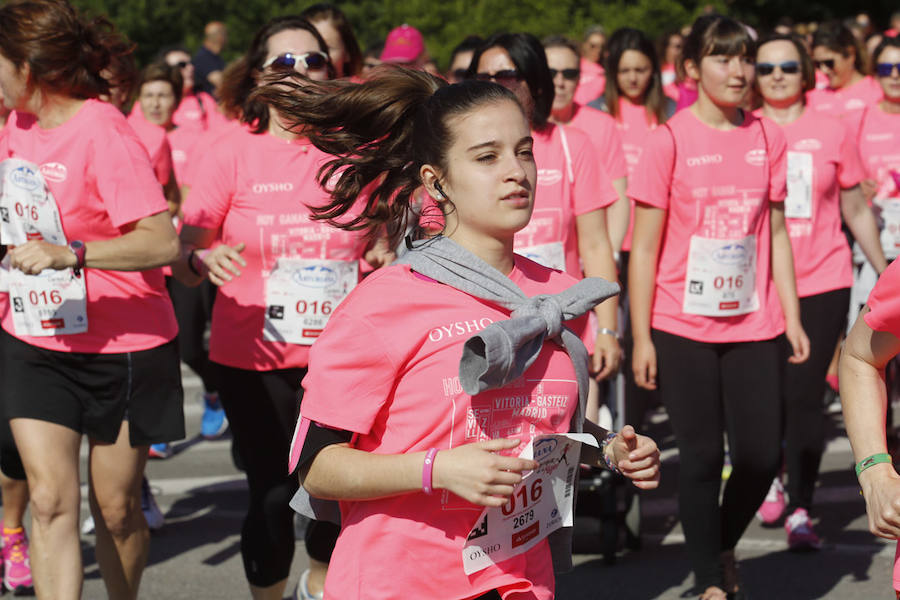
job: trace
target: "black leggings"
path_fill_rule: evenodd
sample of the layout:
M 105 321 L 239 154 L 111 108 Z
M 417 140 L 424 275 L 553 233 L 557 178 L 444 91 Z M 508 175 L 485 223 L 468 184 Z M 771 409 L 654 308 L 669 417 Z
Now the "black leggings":
M 780 398 L 780 356 L 777 340 L 715 344 L 698 342 L 653 329 L 652 334 L 657 353 L 659 387 L 675 436 L 680 456 L 679 493 L 679 511 L 697 586 L 701 590 L 713 585 L 723 587 L 720 553 L 734 548 L 763 500 L 779 466 L 782 412 Z M 727 432 L 733 471 L 726 484 L 720 507 L 721 474 L 724 460 L 723 431 Z
M 297 477 L 288 474 L 288 459 L 290 444 L 298 415 L 302 390 L 300 383 L 307 370 L 299 368 L 258 372 L 217 365 L 216 380 L 219 384 L 220 397 L 232 430 L 236 446 L 246 470 L 249 492 L 249 504 L 241 534 L 241 550 L 247 581 L 254 586 L 266 587 L 288 578 L 294 551 L 293 511 L 288 505 L 299 485 Z
M 790 364 L 785 361 L 792 352 L 786 339 L 782 335 L 781 342 L 785 365 L 783 386 L 785 417 L 785 460 L 788 476 L 787 489 L 790 501 L 788 514 L 796 508 L 811 509 L 814 490 L 824 449 L 826 419 L 823 409 L 823 400 L 826 374 L 845 323 L 850 296 L 850 289 L 841 289 L 799 299 L 803 327 L 810 340 L 810 358 L 802 364 Z
M 178 325 L 178 343 L 181 360 L 189 366 L 202 380 L 205 392 L 213 392 L 219 390 L 213 378 L 217 369 L 212 369 L 204 339 L 207 325 L 210 321 L 217 288 L 206 279 L 195 287 L 186 286 L 172 277 L 166 277 L 166 284 L 172 302 Z

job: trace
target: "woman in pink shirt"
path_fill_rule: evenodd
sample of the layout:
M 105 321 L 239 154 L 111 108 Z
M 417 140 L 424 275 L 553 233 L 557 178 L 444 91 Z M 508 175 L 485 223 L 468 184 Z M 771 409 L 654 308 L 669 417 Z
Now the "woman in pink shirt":
M 809 90 L 807 101 L 810 109 L 843 118 L 857 114 L 865 108 L 874 105 L 881 97 L 881 88 L 872 77 L 866 75 L 867 71 L 865 51 L 861 44 L 848 28 L 839 22 L 830 22 L 820 27 L 814 35 L 812 43 L 812 57 L 816 68 L 822 71 L 828 78 L 828 88 Z
M 684 40 L 679 31 L 672 31 L 663 35 L 660 39 L 658 55 L 660 64 L 661 78 L 664 93 L 675 102 L 678 102 L 679 98 L 678 76 L 676 66 L 680 61 Z
M 785 457 L 790 502 L 786 511 L 780 476 L 775 481 L 757 515 L 766 523 L 774 523 L 784 515 L 789 547 L 793 549 L 818 549 L 821 545 L 809 519 L 825 438 L 825 421 L 822 408 L 826 372 L 845 324 L 852 282 L 850 249 L 841 230 L 842 218 L 879 274 L 887 265 L 879 243 L 877 226 L 859 185 L 864 175 L 854 135 L 846 123 L 833 116 L 807 109 L 804 93 L 814 88 L 814 66 L 803 44 L 791 35 L 775 35 L 761 42 L 756 55 L 756 83 L 763 100 L 761 114 L 781 126 L 787 140 L 787 196 L 785 200 L 786 225 L 791 241 L 803 327 L 810 337 L 810 359 L 802 364 L 789 364 L 785 367 L 783 393 L 785 405 Z
M 549 122 L 555 91 L 543 48 L 533 35 L 521 33 L 492 35 L 474 54 L 467 76 L 499 83 L 514 92 L 530 116 L 534 140 L 534 153 L 539 166 L 537 183 L 538 193 L 531 224 L 516 234 L 516 251 L 551 267 L 560 269 L 575 277 L 600 276 L 614 282 L 617 276 L 607 221 L 608 208 L 620 200 L 588 136 L 578 129 Z M 617 304 L 613 299 L 598 306 L 596 310 L 599 328 L 593 351 L 593 367 L 600 379 L 615 372 L 621 360 L 617 311 Z
M 0 85 L 6 106 L 14 109 L 0 144 L 0 155 L 14 185 L 4 186 L 2 241 L 10 247 L 9 294 L 12 308 L 3 317 L 3 391 L 6 413 L 24 464 L 31 494 L 32 568 L 38 595 L 50 598 L 77 598 L 83 581 L 78 522 L 80 500 L 79 449 L 85 433 L 89 441 L 89 501 L 96 524 L 97 560 L 110 597 L 135 599 L 149 547 L 149 534 L 140 503 L 140 485 L 149 444 L 183 438 L 182 389 L 175 336 L 176 324 L 160 267 L 178 257 L 178 245 L 162 193 L 144 150 L 118 109 L 96 98 L 113 86 L 102 75 L 114 56 L 126 55 L 129 47 L 105 21 L 86 23 L 66 2 L 32 1 L 8 4 L 0 8 Z
M 489 82 L 467 80 L 452 86 L 425 73 L 390 68 L 358 87 L 315 84 L 284 93 L 281 84 L 265 90 L 288 122 L 309 131 L 316 146 L 334 154 L 350 146 L 356 154 L 334 160 L 327 175 L 341 173 L 328 204 L 315 211 L 337 223 L 355 213 L 359 189 L 379 183 L 366 212 L 353 222 L 372 233 L 386 229 L 394 240 L 403 234 L 411 195 L 423 185 L 445 216 L 444 234 L 414 245 L 402 263 L 371 274 L 346 300 L 312 349 L 293 461 L 298 464 L 305 489 L 314 497 L 339 500 L 342 528 L 329 569 L 324 596 L 341 600 L 423 598 L 446 600 L 553 598 L 554 582 L 550 543 L 526 511 L 517 543 L 500 548 L 488 543 L 488 554 L 463 548 L 491 534 L 480 515 L 486 507 L 494 510 L 484 518 L 536 502 L 550 491 L 537 470 L 513 500 L 514 489 L 537 463 L 517 456 L 535 435 L 580 429 L 587 385 L 586 319 L 563 317 L 572 329 L 567 335 L 570 356 L 555 342 L 545 343 L 527 335 L 517 340 L 532 348 L 536 358 L 525 367 L 476 384 L 462 373 L 463 348 L 505 325 L 515 330 L 519 311 L 511 314 L 511 305 L 538 294 L 554 294 L 578 281 L 514 253 L 514 235 L 530 222 L 538 176 L 529 121 L 511 91 Z M 585 428 L 605 440 L 604 455 L 642 488 L 656 487 L 657 452 L 652 440 L 637 437 L 629 426 L 616 435 L 586 423 Z M 580 289 L 609 283 L 586 279 Z M 483 562 L 473 570 L 464 567 L 475 557 Z M 594 295 L 573 316 L 601 299 Z M 556 557 L 566 563 L 569 549 Z M 504 289 L 495 297 L 486 288 Z
M 602 65 L 605 52 L 606 38 L 606 29 L 600 25 L 593 25 L 586 30 L 582 44 L 579 62 L 579 68 L 581 73 L 575 94 L 576 101 L 583 105 L 587 104 L 602 95 L 606 80 L 604 69 Z
M 226 105 L 241 105 L 242 125 L 225 131 L 198 166 L 195 182 L 184 205 L 183 259 L 172 268 L 176 276 L 189 286 L 207 278 L 219 288 L 213 309 L 209 346 L 221 400 L 233 432 L 236 447 L 248 475 L 250 502 L 241 535 L 245 572 L 254 598 L 282 598 L 292 560 L 294 545 L 291 508 L 287 505 L 299 484 L 287 471 L 287 458 L 291 432 L 298 416 L 300 383 L 306 371 L 310 348 L 336 307 L 358 281 L 358 260 L 366 255 L 374 266 L 380 264 L 366 237 L 313 219 L 308 206 L 324 204 L 328 196 L 316 179 L 319 171 L 329 157 L 314 147 L 308 139 L 284 128 L 267 104 L 250 96 L 264 76 L 294 72 L 313 80 L 329 79 L 334 74 L 324 40 L 309 22 L 299 17 L 283 17 L 271 20 L 257 34 L 229 80 L 221 88 Z M 322 578 L 336 531 L 313 533 L 323 528 L 311 525 L 306 547 Z M 316 584 L 306 574 L 300 586 L 304 592 Z
M 637 384 L 650 390 L 659 387 L 680 450 L 679 510 L 698 591 L 704 600 L 722 600 L 739 590 L 735 569 L 734 548 L 762 500 L 779 466 L 781 433 L 780 362 L 777 338 L 784 332 L 793 351 L 789 361 L 802 363 L 809 355 L 809 343 L 801 323 L 789 238 L 784 224 L 785 170 L 785 138 L 779 127 L 740 110 L 753 82 L 754 43 L 742 25 L 724 17 L 699 18 L 684 44 L 684 71 L 698 83 L 698 101 L 654 131 L 628 188 L 637 204 L 629 273 L 629 288 L 634 345 L 632 366 Z M 724 453 L 723 431 L 727 431 L 733 470 L 719 502 Z

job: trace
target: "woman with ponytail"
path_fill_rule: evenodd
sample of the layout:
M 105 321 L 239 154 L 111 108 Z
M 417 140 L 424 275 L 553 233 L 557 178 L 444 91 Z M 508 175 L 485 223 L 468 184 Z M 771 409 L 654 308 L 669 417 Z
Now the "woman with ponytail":
M 477 569 L 464 567 L 463 547 L 491 533 L 481 523 L 481 511 L 510 505 L 515 486 L 532 472 L 530 500 L 542 494 L 535 461 L 519 456 L 535 435 L 587 430 L 601 441 L 607 465 L 620 470 L 642 488 L 656 487 L 659 454 L 653 441 L 636 435 L 630 426 L 615 435 L 583 421 L 588 377 L 586 344 L 593 344 L 584 314 L 618 287 L 600 279 L 579 280 L 513 253 L 514 237 L 531 219 L 538 174 L 529 119 L 513 93 L 498 84 L 468 80 L 453 86 L 424 73 L 393 67 L 358 86 L 344 82 L 278 83 L 258 91 L 296 131 L 302 131 L 318 149 L 335 156 L 319 175 L 320 183 L 331 182 L 329 202 L 312 209 L 316 216 L 344 228 L 387 233 L 395 241 L 403 233 L 411 196 L 422 185 L 444 214 L 443 234 L 422 242 L 407 242 L 413 248 L 396 264 L 373 273 L 344 300 L 310 352 L 309 370 L 303 382 L 305 394 L 291 456 L 291 469 L 298 468 L 310 504 L 324 513 L 323 499 L 339 500 L 341 528 L 325 584 L 325 597 L 346 599 L 420 597 L 434 599 L 518 598 L 547 599 L 554 597 L 554 568 L 570 564 L 570 545 L 552 558 L 548 532 L 530 522 L 536 537 L 505 556 L 485 556 Z M 464 347 L 477 348 L 485 342 L 485 352 L 509 368 L 465 361 Z M 495 356 L 493 340 L 503 330 L 511 344 Z M 356 200 L 363 189 L 371 190 L 363 207 Z M 562 293 L 548 302 L 529 298 Z
M 31 490 L 31 565 L 39 598 L 80 598 L 83 577 L 78 527 L 80 498 L 79 453 L 83 434 L 89 440 L 89 505 L 96 524 L 96 557 L 110 598 L 136 598 L 149 547 L 149 534 L 140 503 L 140 485 L 149 445 L 183 438 L 184 424 L 175 319 L 160 267 L 176 259 L 179 249 L 165 201 L 146 153 L 122 114 L 114 106 L 100 100 L 128 74 L 120 69 L 130 48 L 104 19 L 86 23 L 67 2 L 56 0 L 25 0 L 0 7 L 0 82 L 6 106 L 13 110 L 0 144 L 4 174 L 0 216 L 0 241 L 10 246 L 8 279 L 11 310 L 3 317 L 3 401 Z

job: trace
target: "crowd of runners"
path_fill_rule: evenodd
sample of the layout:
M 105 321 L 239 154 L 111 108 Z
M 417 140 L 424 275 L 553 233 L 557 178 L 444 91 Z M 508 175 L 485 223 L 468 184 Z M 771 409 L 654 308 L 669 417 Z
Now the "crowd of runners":
M 5 125 L 0 134 L 0 376 L 3 587 L 51 599 L 80 598 L 83 578 L 80 532 L 95 532 L 97 561 L 110 599 L 136 599 L 153 529 L 164 525 L 143 472 L 148 458 L 166 459 L 185 432 L 181 362 L 203 380 L 202 436 L 214 440 L 230 427 L 236 464 L 246 473 L 249 495 L 239 548 L 252 598 L 397 598 L 545 600 L 554 597 L 555 573 L 571 567 L 572 496 L 581 464 L 616 471 L 640 490 L 658 486 L 659 449 L 642 431 L 648 409 L 665 407 L 679 452 L 678 508 L 699 599 L 746 598 L 733 551 L 752 518 L 783 526 L 790 550 L 819 550 L 814 497 L 825 440 L 825 390 L 839 387 L 874 534 L 900 536 L 898 476 L 887 453 L 885 366 L 900 349 L 899 267 L 888 267 L 900 248 L 900 12 L 881 28 L 864 14 L 841 22 L 795 24 L 786 19 L 764 32 L 710 13 L 655 40 L 637 28 L 590 27 L 580 40 L 510 31 L 461 39 L 447 65 L 436 65 L 419 30 L 400 24 L 373 48 L 361 48 L 345 15 L 330 3 L 267 21 L 238 59 L 226 65 L 227 28 L 209 22 L 200 49 L 168 45 L 138 71 L 128 42 L 103 17 L 88 21 L 64 0 L 19 0 L 0 6 L 0 77 Z M 311 518 L 304 537 L 311 567 L 288 589 L 297 511 Z M 80 523 L 79 451 L 88 439 L 88 522 Z M 607 417 L 615 379 L 624 380 L 615 423 Z

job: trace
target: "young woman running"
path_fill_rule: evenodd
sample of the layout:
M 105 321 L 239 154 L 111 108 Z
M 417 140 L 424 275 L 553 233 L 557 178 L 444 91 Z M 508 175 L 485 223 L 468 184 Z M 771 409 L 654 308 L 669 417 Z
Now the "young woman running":
M 828 87 L 821 89 L 815 89 L 808 92 L 808 105 L 810 109 L 838 117 L 852 116 L 880 101 L 882 92 L 877 82 L 867 75 L 865 51 L 851 31 L 839 22 L 830 22 L 817 29 L 812 42 L 812 56 L 815 67 L 828 77 Z
M 175 260 L 179 249 L 164 198 L 142 147 L 118 109 L 95 98 L 109 92 L 110 83 L 102 76 L 112 57 L 129 49 L 107 21 L 84 22 L 68 4 L 54 0 L 17 2 L 0 7 L 0 84 L 7 107 L 14 109 L 0 147 L 7 168 L 17 169 L 10 177 L 35 200 L 20 195 L 12 206 L 5 206 L 4 242 L 11 243 L 10 299 L 12 307 L 3 320 L 5 375 L 3 379 L 4 402 L 31 489 L 33 575 L 39 597 L 80 598 L 83 577 L 78 529 L 80 496 L 79 451 L 83 434 L 89 437 L 89 501 L 96 524 L 96 556 L 110 598 L 136 598 L 150 539 L 140 505 L 140 486 L 149 444 L 183 438 L 182 390 L 175 337 L 176 323 L 160 266 Z
M 784 225 L 785 167 L 785 139 L 779 128 L 739 109 L 753 82 L 754 43 L 742 25 L 723 16 L 698 20 L 685 42 L 684 71 L 698 83 L 699 100 L 653 132 L 628 190 L 637 203 L 629 273 L 629 288 L 634 345 L 632 366 L 637 384 L 650 390 L 658 386 L 673 427 L 680 455 L 679 510 L 697 586 L 703 600 L 719 600 L 739 591 L 733 549 L 761 503 L 779 465 L 781 432 L 780 355 L 776 338 L 784 332 L 792 348 L 791 362 L 803 362 L 809 355 L 809 343 L 801 324 L 788 235 Z M 723 431 L 727 432 L 733 467 L 720 503 L 721 473 L 724 458 Z
M 530 308 L 512 309 L 537 294 L 557 294 L 577 280 L 513 253 L 515 234 L 530 222 L 538 175 L 529 120 L 511 91 L 492 83 L 468 80 L 454 86 L 421 72 L 390 68 L 360 86 L 317 84 L 296 87 L 292 92 L 275 85 L 264 92 L 290 123 L 308 132 L 316 147 L 335 154 L 352 147 L 355 154 L 332 161 L 322 180 L 341 172 L 328 204 L 316 212 L 338 222 L 354 211 L 360 189 L 381 182 L 354 225 L 402 236 L 410 196 L 423 185 L 445 214 L 444 234 L 414 247 L 399 264 L 374 273 L 349 295 L 312 349 L 295 452 L 305 487 L 315 497 L 340 500 L 341 530 L 326 581 L 325 596 L 344 599 L 420 597 L 434 599 L 517 598 L 552 599 L 554 579 L 549 543 L 545 537 L 529 549 L 467 576 L 461 549 L 485 530 L 470 534 L 483 508 L 508 505 L 515 485 L 536 463 L 515 456 L 534 435 L 580 429 L 587 382 L 586 318 L 574 318 L 615 288 L 597 279 L 582 282 L 586 294 L 579 310 L 543 309 L 552 323 L 567 322 L 565 346 L 544 339 L 545 323 L 520 338 L 535 359 L 502 375 L 489 370 L 479 384 L 462 375 L 460 358 L 465 345 L 477 345 L 501 327 L 516 328 Z M 636 437 L 631 427 L 609 437 L 603 429 L 584 425 L 607 441 L 604 454 L 641 488 L 655 488 L 659 455 L 651 439 Z
M 783 393 L 785 405 L 785 462 L 788 479 L 789 504 L 786 511 L 780 476 L 775 480 L 757 515 L 766 523 L 774 523 L 784 515 L 789 548 L 794 549 L 818 549 L 821 544 L 809 519 L 825 438 L 825 420 L 822 408 L 826 371 L 844 327 L 852 282 L 850 249 L 841 230 L 842 218 L 879 274 L 887 265 L 879 243 L 877 226 L 859 185 L 864 176 L 854 133 L 840 119 L 806 108 L 804 93 L 814 88 L 814 66 L 803 44 L 794 36 L 782 35 L 768 38 L 760 43 L 756 57 L 756 84 L 763 101 L 761 114 L 781 126 L 787 141 L 787 196 L 785 200 L 786 225 L 791 241 L 803 327 L 810 337 L 810 359 L 802 364 L 789 364 L 785 367 Z
M 358 281 L 358 260 L 365 255 L 374 266 L 380 264 L 365 238 L 310 219 L 309 205 L 322 204 L 328 197 L 315 178 L 327 156 L 312 146 L 307 138 L 285 130 L 266 103 L 249 97 L 265 76 L 294 71 L 317 81 L 334 75 L 324 40 L 308 21 L 299 17 L 284 17 L 271 20 L 257 33 L 234 74 L 238 81 L 225 81 L 220 90 L 227 105 L 240 105 L 244 126 L 227 130 L 198 167 L 196 182 L 184 206 L 183 257 L 172 269 L 188 285 L 207 278 L 218 287 L 210 333 L 210 360 L 217 365 L 216 376 L 220 394 L 248 480 L 251 499 L 241 533 L 241 551 L 253 598 L 282 598 L 294 554 L 293 513 L 288 504 L 299 484 L 288 474 L 287 459 L 291 433 L 298 415 L 300 382 L 306 371 L 310 347 L 336 306 Z M 316 577 L 323 579 L 336 531 L 314 524 L 308 529 L 307 550 L 319 571 L 305 577 L 301 587 L 316 593 Z
M 496 82 L 513 91 L 529 116 L 533 133 L 535 161 L 539 164 L 536 203 L 531 223 L 516 234 L 516 250 L 548 266 L 562 270 L 576 278 L 596 276 L 615 282 L 617 275 L 610 238 L 618 228 L 624 232 L 625 222 L 609 227 L 607 218 L 608 208 L 618 201 L 618 196 L 602 166 L 597 151 L 586 134 L 574 128 L 550 122 L 554 90 L 544 51 L 538 40 L 529 34 L 502 33 L 492 36 L 476 51 L 469 69 L 468 77 Z M 616 300 L 612 299 L 595 308 L 599 327 L 593 350 L 593 369 L 602 379 L 615 372 L 621 359 Z

